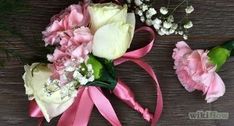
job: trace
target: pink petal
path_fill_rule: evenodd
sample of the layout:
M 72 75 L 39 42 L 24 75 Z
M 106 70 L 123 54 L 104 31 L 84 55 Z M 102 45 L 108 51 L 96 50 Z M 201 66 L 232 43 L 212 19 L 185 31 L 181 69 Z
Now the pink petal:
M 76 10 L 71 10 L 71 12 L 68 18 L 68 22 L 69 28 L 73 28 L 82 22 L 83 18 L 84 18 L 83 14 L 79 12 Z
M 83 46 L 82 45 L 78 46 L 72 53 L 72 57 L 73 56 L 77 58 L 81 57 L 83 54 Z
M 216 100 L 220 97 L 224 95 L 225 91 L 225 86 L 223 81 L 217 73 L 214 73 L 213 78 L 213 80 L 210 85 L 206 95 L 206 99 L 207 103 L 210 103 Z

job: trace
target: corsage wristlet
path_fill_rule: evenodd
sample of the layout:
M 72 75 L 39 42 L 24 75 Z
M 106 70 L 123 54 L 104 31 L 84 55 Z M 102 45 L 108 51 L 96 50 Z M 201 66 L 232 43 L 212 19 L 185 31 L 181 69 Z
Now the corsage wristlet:
M 49 63 L 34 63 L 30 66 L 26 64 L 24 78 L 26 93 L 30 101 L 29 110 L 30 116 L 39 118 L 39 125 L 43 125 L 44 117 L 48 122 L 54 117 L 61 115 L 57 125 L 60 126 L 87 126 L 94 105 L 103 117 L 113 126 L 122 126 L 111 104 L 102 92 L 102 89 L 108 90 L 133 109 L 142 114 L 143 118 L 155 126 L 161 115 L 163 106 L 162 94 L 160 88 L 157 78 L 151 66 L 139 59 L 149 53 L 155 40 L 155 32 L 149 27 L 141 27 L 135 31 L 135 17 L 134 13 L 127 13 L 127 5 L 121 6 L 113 3 L 93 4 L 85 2 L 81 4 L 72 5 L 51 19 L 51 23 L 43 33 L 46 48 L 53 48 L 53 53 L 47 55 Z M 148 109 L 139 104 L 135 99 L 132 90 L 122 81 L 115 75 L 115 66 L 116 66 L 128 61 L 130 61 L 138 65 L 148 73 L 154 80 L 157 96 L 156 104 L 154 113 L 150 113 Z M 144 47 L 128 52 L 126 50 L 130 47 L 134 34 L 138 32 L 148 32 L 151 36 L 150 42 Z

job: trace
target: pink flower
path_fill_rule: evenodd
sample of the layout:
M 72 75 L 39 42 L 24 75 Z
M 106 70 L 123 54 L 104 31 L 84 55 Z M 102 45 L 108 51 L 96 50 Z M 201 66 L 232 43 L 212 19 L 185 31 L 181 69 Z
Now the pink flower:
M 48 26 L 46 30 L 42 32 L 44 36 L 45 45 L 52 44 L 50 45 L 57 44 L 65 37 L 69 37 L 69 34 L 65 32 L 68 30 L 70 30 L 83 26 L 87 26 L 89 22 L 89 17 L 88 13 L 87 8 L 86 6 L 76 5 L 72 5 L 70 6 L 59 14 L 54 16 L 51 20 L 51 24 Z
M 62 83 L 66 83 L 69 79 L 70 81 L 72 79 L 66 76 L 69 76 L 67 71 L 64 70 L 68 67 L 70 67 L 75 68 L 79 66 L 81 62 L 79 61 L 83 61 L 87 59 L 88 58 L 88 54 L 91 52 L 92 46 L 93 35 L 92 35 L 90 30 L 86 27 L 81 27 L 73 30 L 67 30 L 67 32 L 69 35 L 69 37 L 62 37 L 62 39 L 60 42 L 60 46 L 56 47 L 53 54 L 47 56 L 49 61 L 53 63 L 50 67 L 52 69 L 53 73 L 52 78 L 60 80 Z
M 224 83 L 217 73 L 215 72 L 216 68 L 216 66 L 212 64 L 209 60 L 209 57 L 207 56 L 208 52 L 203 50 L 192 50 L 186 43 L 182 41 L 177 43 L 172 56 L 175 61 L 174 62 L 174 69 L 176 69 L 176 73 L 178 77 L 179 80 L 184 87 L 187 91 L 191 92 L 195 90 L 199 90 L 203 92 L 203 94 L 207 94 L 206 95 L 205 101 L 206 100 L 208 104 L 216 100 L 220 97 L 224 95 L 225 91 L 225 87 Z

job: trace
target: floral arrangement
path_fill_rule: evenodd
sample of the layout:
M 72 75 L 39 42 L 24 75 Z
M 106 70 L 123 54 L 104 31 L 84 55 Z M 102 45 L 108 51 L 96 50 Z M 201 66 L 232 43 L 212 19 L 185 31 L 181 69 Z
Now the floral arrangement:
M 177 34 L 182 35 L 184 39 L 188 39 L 188 30 L 193 27 L 193 22 L 189 20 L 189 16 L 194 10 L 193 6 L 189 4 L 188 0 L 184 0 L 172 9 L 170 6 L 170 0 L 168 0 L 168 5 L 160 7 L 159 10 L 152 8 L 152 0 L 127 0 L 125 5 L 118 1 L 107 3 L 92 3 L 88 0 L 84 0 L 86 1 L 71 5 L 67 8 L 51 18 L 51 21 L 47 28 L 42 32 L 45 49 L 52 50 L 52 53 L 49 53 L 45 56 L 48 61 L 43 61 L 37 62 L 24 66 L 25 72 L 23 76 L 24 84 L 29 101 L 29 113 L 31 117 L 35 117 L 39 119 L 39 125 L 42 126 L 44 118 L 48 123 L 55 117 L 61 115 L 57 125 L 60 126 L 84 126 L 88 125 L 90 115 L 94 106 L 95 106 L 103 117 L 113 126 L 122 126 L 110 102 L 102 92 L 102 90 L 108 90 L 131 108 L 138 112 L 147 121 L 153 126 L 156 125 L 162 113 L 163 105 L 162 93 L 155 73 L 151 66 L 140 59 L 149 53 L 153 46 L 156 37 L 155 33 L 162 35 L 166 35 Z M 225 85 L 221 78 L 217 72 L 228 59 L 229 57 L 233 56 L 234 41 L 229 41 L 221 45 L 205 51 L 201 49 L 193 50 L 183 41 L 176 43 L 176 47 L 173 51 L 174 67 L 179 80 L 184 88 L 188 91 L 201 90 L 206 97 L 205 100 L 209 103 L 213 102 L 225 94 Z M 136 64 L 146 71 L 154 81 L 154 86 L 156 87 L 157 97 L 154 113 L 151 112 L 136 101 L 132 90 L 116 75 L 115 66 L 120 65 L 128 61 L 130 61 Z M 128 51 L 136 32 L 145 32 L 149 33 L 151 38 L 147 45 L 136 50 Z M 174 17 L 174 12 L 184 4 L 187 6 L 184 8 L 185 16 L 177 22 Z M 135 13 L 141 21 L 147 25 L 136 29 L 136 20 Z
M 73 126 L 88 125 L 90 114 L 94 105 L 95 105 L 103 117 L 109 121 L 114 126 L 120 126 L 122 125 L 109 101 L 103 94 L 101 89 L 105 89 L 109 90 L 121 100 L 140 113 L 146 121 L 151 122 L 151 125 L 156 125 L 162 111 L 162 98 L 160 88 L 157 79 L 153 70 L 149 65 L 139 59 L 148 53 L 152 48 L 155 38 L 155 33 L 150 27 L 143 27 L 135 31 L 135 17 L 134 13 L 128 13 L 127 5 L 119 5 L 112 3 L 91 3 L 85 2 L 83 3 L 71 5 L 59 14 L 52 17 L 51 22 L 44 32 L 42 32 L 45 46 L 53 46 L 54 50 L 52 54 L 47 54 L 48 63 L 34 63 L 31 65 L 25 65 L 25 71 L 23 78 L 25 85 L 26 93 L 30 102 L 29 112 L 31 117 L 36 117 L 40 118 L 39 125 L 43 125 L 43 117 L 49 122 L 55 117 L 62 114 L 61 118 L 59 119 L 58 126 Z M 133 93 L 128 86 L 117 77 L 115 73 L 115 66 L 123 63 L 127 61 L 132 61 L 141 67 L 154 79 L 157 90 L 157 103 L 155 112 L 152 115 L 147 108 L 143 108 L 135 99 Z M 151 42 L 144 47 L 127 53 L 127 50 L 131 44 L 135 32 L 141 31 L 149 32 L 151 35 Z
M 234 41 L 229 41 L 221 45 L 205 51 L 201 49 L 193 50 L 183 41 L 177 43 L 172 56 L 173 57 L 175 66 L 173 67 L 176 69 L 176 73 L 180 82 L 188 92 L 191 92 L 195 90 L 199 90 L 203 92 L 206 96 L 205 100 L 209 103 L 213 102 L 219 98 L 220 97 L 224 95 L 225 91 L 225 86 L 223 81 L 219 75 L 216 72 L 220 70 L 223 64 L 228 60 L 230 56 L 233 56 L 234 42 Z

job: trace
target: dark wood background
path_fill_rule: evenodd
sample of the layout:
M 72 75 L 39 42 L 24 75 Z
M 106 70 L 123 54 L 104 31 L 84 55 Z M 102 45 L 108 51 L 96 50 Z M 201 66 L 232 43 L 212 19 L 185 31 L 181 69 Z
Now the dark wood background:
M 153 49 L 150 54 L 144 57 L 144 60 L 150 64 L 158 75 L 163 94 L 164 102 L 164 108 L 162 116 L 158 124 L 161 126 L 233 126 L 234 122 L 234 99 L 234 76 L 234 59 L 232 58 L 227 62 L 219 73 L 226 85 L 226 91 L 225 95 L 212 104 L 207 104 L 204 99 L 201 92 L 188 93 L 179 83 L 173 69 L 173 61 L 171 57 L 172 51 L 176 42 L 182 40 L 182 38 L 178 36 L 165 36 L 163 37 L 158 37 Z M 194 25 L 187 41 L 191 46 L 193 48 L 208 48 L 219 44 L 227 40 L 234 38 L 234 0 L 195 0 L 191 2 L 195 9 L 195 12 L 191 15 Z M 28 117 L 27 112 L 27 98 L 21 77 L 24 71 L 23 66 L 16 59 L 12 59 L 6 64 L 5 68 L 0 68 L 0 126 L 35 126 L 37 122 L 35 119 Z M 47 25 L 51 16 L 56 14 L 69 5 L 73 3 L 77 3 L 77 0 L 26 0 L 24 4 L 28 6 L 17 13 L 10 12 L 0 18 L 5 18 L 10 26 L 30 40 L 33 45 L 34 41 L 33 37 L 41 37 L 41 33 Z M 155 93 L 152 80 L 140 69 L 136 66 L 130 63 L 119 66 L 118 69 L 118 75 L 129 84 L 129 85 L 134 91 L 138 101 L 151 110 L 154 110 L 155 98 Z M 113 96 L 108 96 L 118 115 L 124 126 L 146 126 L 150 125 L 144 121 L 139 114 L 129 108 Z M 227 112 L 229 113 L 229 120 L 190 120 L 187 113 L 198 111 L 196 110 Z M 12 35 L 6 35 L 0 32 L 0 36 L 5 36 L 9 42 L 15 43 L 11 47 L 25 55 L 30 57 L 34 53 L 34 50 L 29 48 L 24 45 L 24 41 L 19 37 Z M 105 126 L 109 125 L 94 108 L 89 125 L 92 126 Z M 136 48 L 143 44 L 146 39 L 146 35 L 142 34 L 138 34 L 131 47 Z M 154 2 L 157 9 L 167 1 L 158 0 Z M 57 119 L 55 119 L 48 125 L 55 126 Z M 182 13 L 178 13 L 179 17 Z M 138 41 L 142 39 L 142 43 Z

